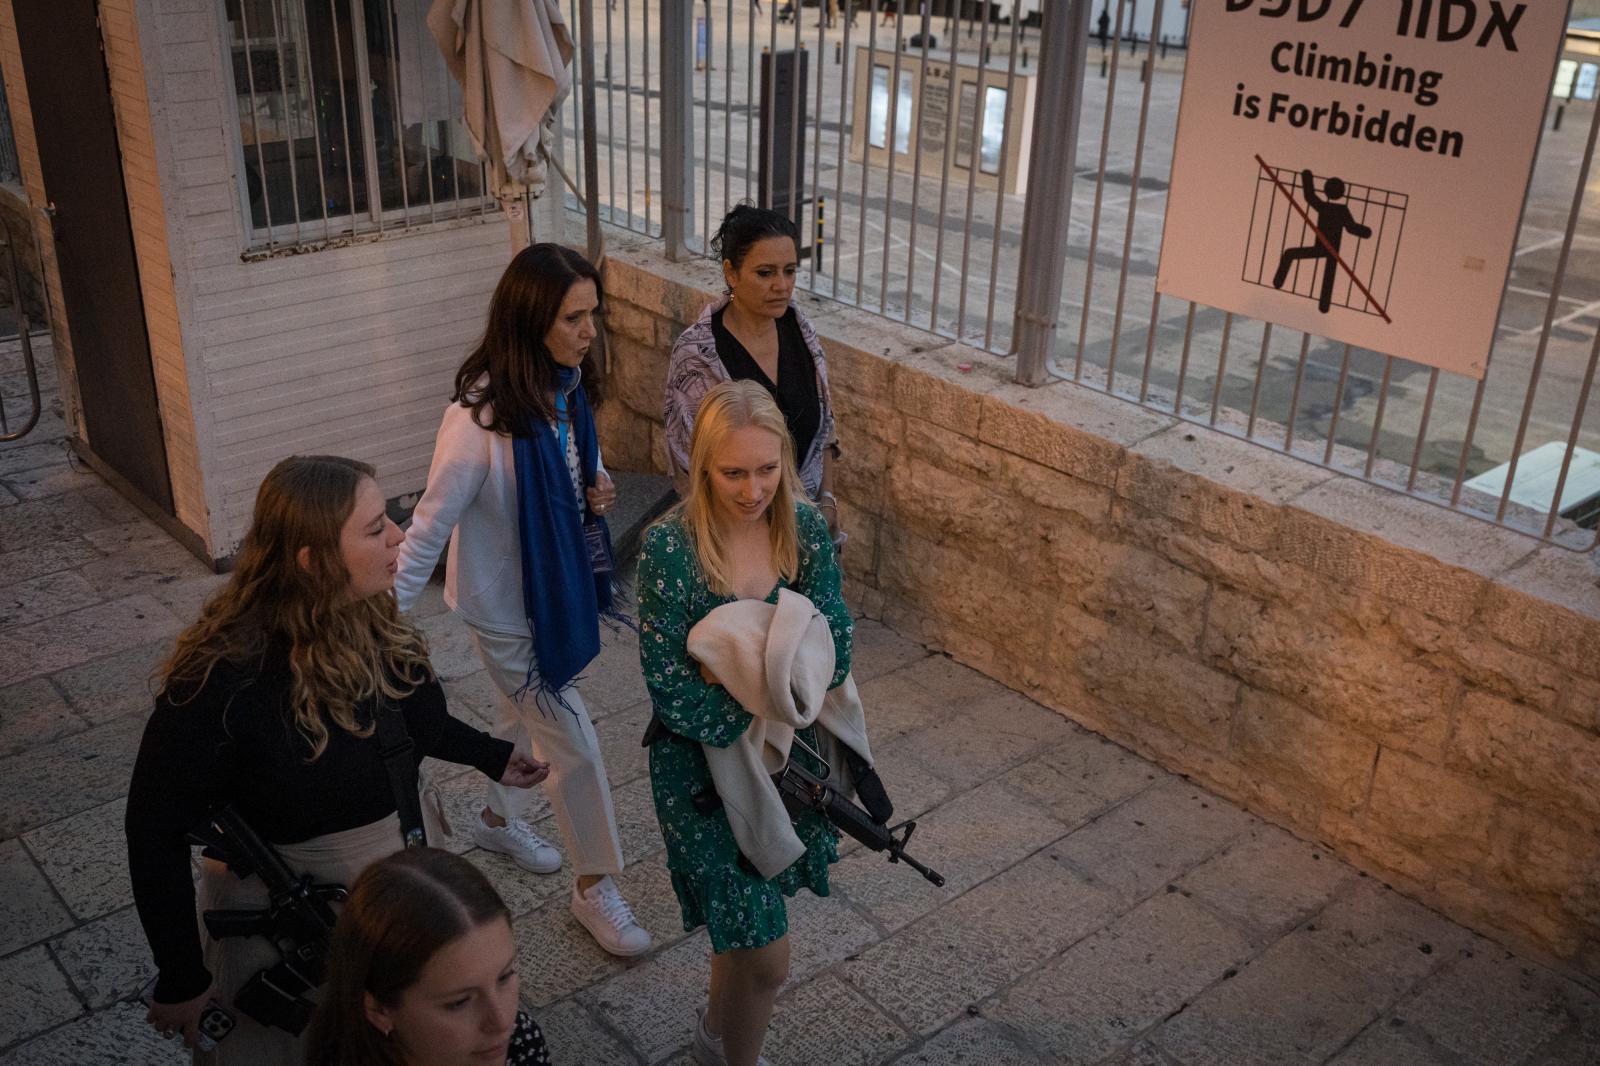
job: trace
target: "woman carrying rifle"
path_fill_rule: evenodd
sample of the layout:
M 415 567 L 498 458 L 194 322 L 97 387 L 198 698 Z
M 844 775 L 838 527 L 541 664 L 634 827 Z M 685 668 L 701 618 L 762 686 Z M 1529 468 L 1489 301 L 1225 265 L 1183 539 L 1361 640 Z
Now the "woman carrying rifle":
M 492 780 L 524 789 L 544 779 L 549 768 L 449 716 L 421 634 L 399 613 L 392 590 L 402 532 L 389 520 L 372 466 L 342 457 L 289 457 L 272 468 L 257 493 L 253 520 L 228 584 L 205 605 L 198 621 L 182 633 L 163 668 L 156 706 L 144 732 L 130 787 L 125 824 L 134 900 L 159 973 L 147 1019 L 159 1031 L 196 1047 L 199 1017 L 213 997 L 236 1017 L 236 1028 L 204 1062 L 298 1064 L 302 1054 L 297 1038 L 254 1022 L 233 1007 L 234 993 L 279 956 L 261 938 L 204 939 L 199 931 L 187 833 L 229 806 L 278 851 L 288 867 L 321 883 L 350 884 L 364 866 L 403 847 L 398 790 L 383 759 L 376 718 L 380 713 L 402 719 L 417 765 L 425 755 L 474 767 Z M 219 861 L 205 860 L 199 886 L 201 910 L 262 907 L 267 894 L 258 877 L 238 878 Z
M 704 746 L 727 747 L 749 727 L 753 717 L 688 651 L 688 631 L 718 606 L 746 598 L 776 603 L 781 588 L 806 596 L 825 619 L 834 643 L 835 671 L 828 685 L 839 686 L 849 673 L 853 624 L 840 592 L 840 575 L 824 515 L 802 496 L 794 466 L 792 440 L 782 413 L 765 388 L 750 380 L 714 385 L 700 404 L 688 450 L 688 478 L 684 502 L 645 533 L 638 572 L 641 660 L 655 715 L 649 754 L 653 795 L 686 932 L 707 925 L 713 951 L 708 1001 L 693 1035 L 693 1053 L 703 1066 L 755 1066 L 777 995 L 787 976 L 790 952 L 784 898 L 804 889 L 827 896 L 830 864 L 837 860 L 836 834 L 821 813 L 805 812 L 793 821 L 805 854 L 770 880 L 746 866 L 724 810 L 697 810 L 695 799 L 713 788 Z M 798 736 L 814 749 L 816 740 L 808 728 Z

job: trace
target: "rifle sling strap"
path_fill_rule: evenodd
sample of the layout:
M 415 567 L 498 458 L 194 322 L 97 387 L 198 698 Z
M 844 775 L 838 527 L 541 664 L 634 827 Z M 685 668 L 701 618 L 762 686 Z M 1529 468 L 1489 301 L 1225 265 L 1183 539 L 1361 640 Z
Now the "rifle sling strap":
M 408 848 L 427 845 L 419 793 L 417 764 L 414 754 L 415 747 L 407 729 L 402 711 L 380 697 L 376 716 L 376 732 L 380 747 L 380 756 L 384 764 L 396 804 L 404 846 Z

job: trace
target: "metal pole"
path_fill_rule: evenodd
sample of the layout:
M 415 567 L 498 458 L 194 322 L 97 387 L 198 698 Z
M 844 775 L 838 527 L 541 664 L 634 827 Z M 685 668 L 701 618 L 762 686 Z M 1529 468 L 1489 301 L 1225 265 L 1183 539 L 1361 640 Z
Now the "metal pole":
M 1030 385 L 1043 385 L 1052 356 L 1063 286 L 1070 221 L 1072 184 L 1082 100 L 1081 88 L 1088 36 L 1090 0 L 1075 0 L 1069 8 L 1064 2 L 1045 6 L 1039 51 L 1039 105 L 1035 114 L 1030 167 L 1023 222 L 1014 335 L 1017 354 L 1016 381 Z
M 661 0 L 660 64 L 662 93 L 660 105 L 661 123 L 660 129 L 663 237 L 667 256 L 672 261 L 683 261 L 691 256 L 687 240 L 693 231 L 694 191 L 693 103 L 694 17 L 692 0 Z
M 592 6 L 593 0 L 583 0 L 579 5 L 580 54 L 582 59 L 581 95 L 586 226 L 586 253 L 591 263 L 598 266 L 602 247 L 599 216 L 599 175 L 597 157 L 596 116 L 596 83 L 594 25 Z

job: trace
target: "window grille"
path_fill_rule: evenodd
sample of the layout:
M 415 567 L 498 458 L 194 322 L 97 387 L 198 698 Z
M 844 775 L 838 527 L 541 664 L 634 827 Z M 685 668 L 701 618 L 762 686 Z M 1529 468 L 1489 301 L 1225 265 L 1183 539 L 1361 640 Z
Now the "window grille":
M 241 195 L 249 222 L 251 250 L 314 245 L 368 233 L 378 233 L 489 211 L 493 200 L 484 195 L 485 175 L 461 118 L 461 96 L 425 23 L 425 0 L 223 0 L 241 151 Z

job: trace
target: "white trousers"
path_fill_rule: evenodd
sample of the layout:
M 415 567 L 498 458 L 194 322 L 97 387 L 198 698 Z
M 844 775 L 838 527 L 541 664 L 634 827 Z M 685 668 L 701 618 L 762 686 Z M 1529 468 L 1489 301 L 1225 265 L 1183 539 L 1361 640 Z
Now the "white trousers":
M 577 876 L 621 873 L 623 860 L 609 784 L 595 731 L 580 693 L 571 685 L 562 692 L 566 708 L 547 695 L 531 689 L 518 702 L 513 695 L 524 686 L 534 653 L 531 635 L 510 635 L 488 632 L 469 626 L 474 646 L 501 695 L 492 735 L 512 741 L 518 751 L 550 764 L 551 771 L 543 786 L 552 806 L 569 860 Z M 528 801 L 528 791 L 491 783 L 486 790 L 487 806 L 503 819 L 521 818 Z

